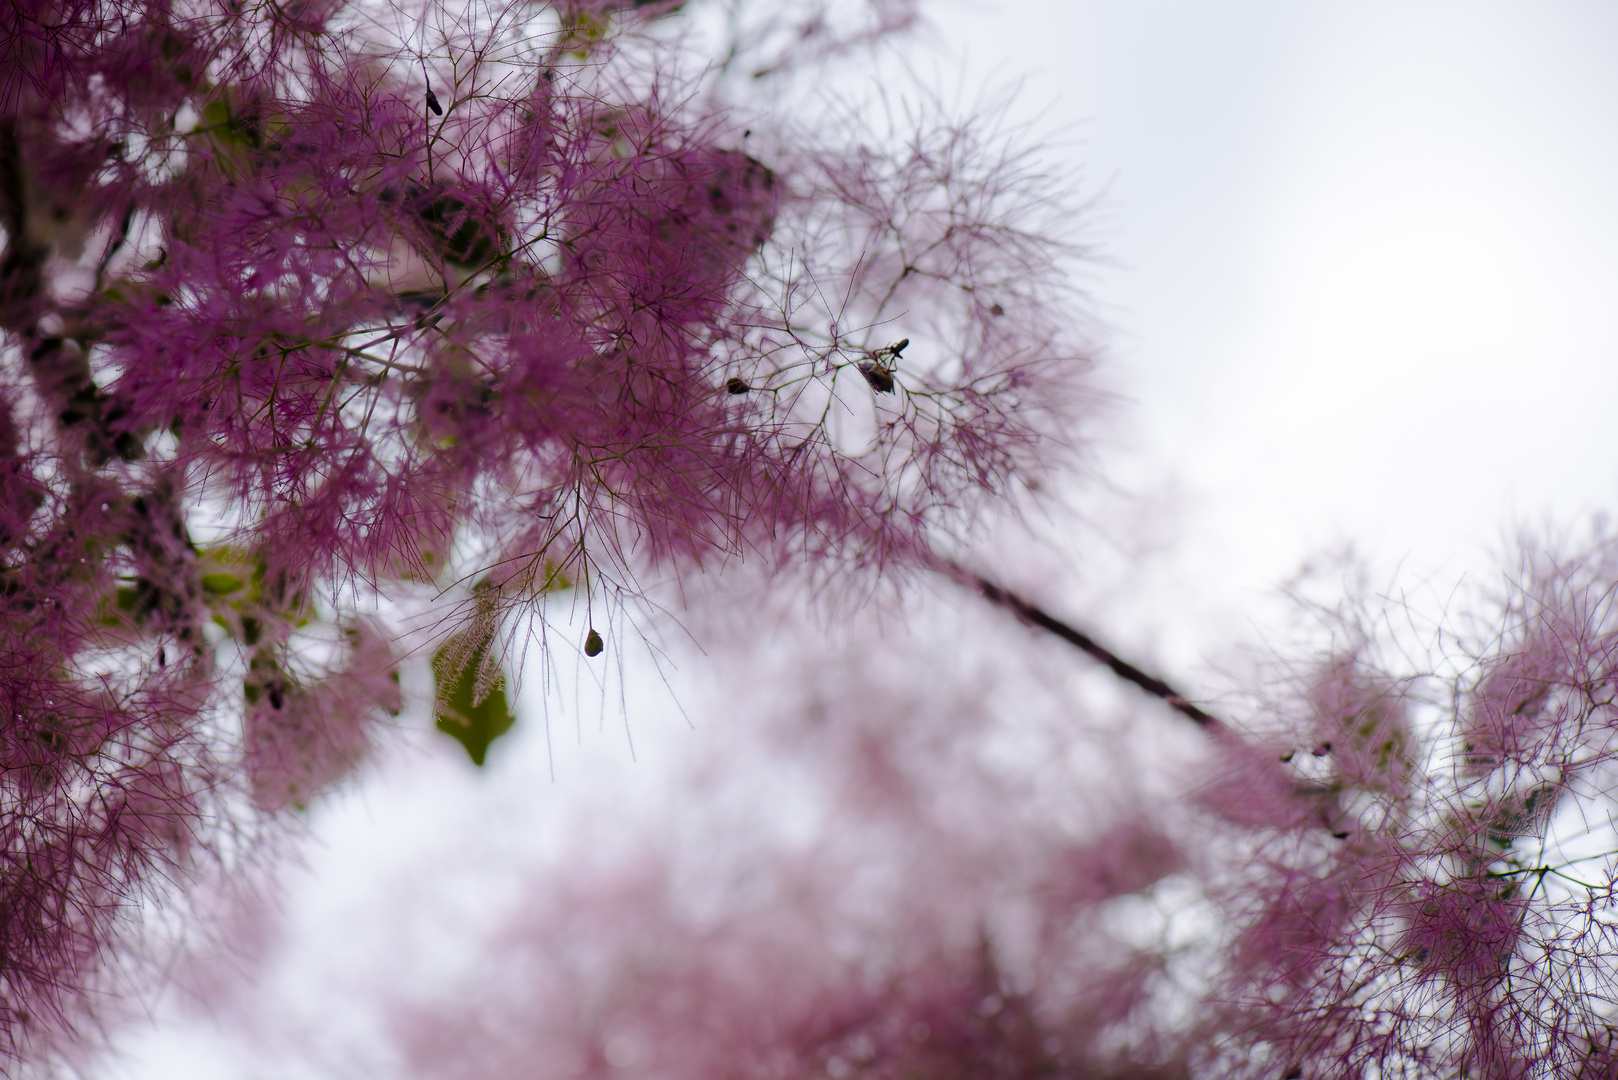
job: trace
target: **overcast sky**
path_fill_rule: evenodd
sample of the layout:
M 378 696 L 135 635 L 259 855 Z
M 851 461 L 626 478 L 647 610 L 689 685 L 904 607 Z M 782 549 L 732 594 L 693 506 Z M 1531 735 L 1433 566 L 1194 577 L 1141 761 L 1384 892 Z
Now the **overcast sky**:
M 959 0 L 940 20 L 947 50 L 966 50 L 976 70 L 1026 77 L 1025 98 L 1075 126 L 1086 185 L 1101 194 L 1092 230 L 1114 265 L 1100 270 L 1092 290 L 1112 327 L 1111 366 L 1133 398 L 1140 451 L 1187 484 L 1197 557 L 1229 579 L 1217 588 L 1256 588 L 1287 573 L 1308 551 L 1352 537 L 1380 558 L 1432 566 L 1498 539 L 1509 521 L 1552 512 L 1565 521 L 1614 502 L 1613 413 L 1618 394 L 1618 64 L 1618 8 L 1603 3 L 1375 2 L 1344 4 L 1068 0 L 993 7 Z
M 1087 283 L 1107 324 L 1109 376 L 1132 400 L 1130 460 L 1119 469 L 1147 488 L 1174 477 L 1180 509 L 1177 563 L 1207 610 L 1238 611 L 1313 552 L 1353 538 L 1374 558 L 1424 569 L 1474 567 L 1513 521 L 1553 513 L 1564 522 L 1617 502 L 1613 414 L 1618 395 L 1618 15 L 1610 2 L 1369 1 L 1304 5 L 1292 0 L 1048 0 L 1010 4 L 942 0 L 932 9 L 938 69 L 980 80 L 1024 78 L 1023 106 L 1068 133 L 1068 147 L 1047 161 L 1095 200 L 1087 235 L 1106 252 Z M 304 925 L 316 925 L 380 867 L 408 863 L 411 842 L 446 802 L 530 797 L 536 785 L 467 777 L 446 757 L 329 811 L 294 904 Z M 240 1055 L 193 1020 L 136 1043 L 125 1075 L 179 1080 L 244 1076 Z M 588 767 L 565 758 L 561 783 L 535 797 L 567 799 Z

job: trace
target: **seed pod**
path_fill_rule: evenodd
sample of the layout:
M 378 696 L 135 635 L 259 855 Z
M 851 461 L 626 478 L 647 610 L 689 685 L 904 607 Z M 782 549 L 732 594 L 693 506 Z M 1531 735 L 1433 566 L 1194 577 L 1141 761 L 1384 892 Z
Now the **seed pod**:
M 436 96 L 429 86 L 426 91 L 426 103 L 427 107 L 435 116 L 439 116 L 443 115 L 443 110 Z
M 739 377 L 732 377 L 727 380 L 726 388 L 729 394 L 734 395 L 738 395 L 748 393 L 751 389 L 750 385 Z
M 601 654 L 604 649 L 603 639 L 595 629 L 591 627 L 585 640 L 584 651 L 587 657 L 594 657 Z

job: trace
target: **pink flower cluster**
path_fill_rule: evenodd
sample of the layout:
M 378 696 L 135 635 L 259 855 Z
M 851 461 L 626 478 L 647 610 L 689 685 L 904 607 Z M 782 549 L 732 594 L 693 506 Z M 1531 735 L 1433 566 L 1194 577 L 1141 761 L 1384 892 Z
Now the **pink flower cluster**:
M 1612 1011 L 1606 991 L 1614 970 L 1618 844 L 1609 809 L 1618 736 L 1618 631 L 1611 600 L 1618 545 L 1607 531 L 1567 553 L 1527 544 L 1511 588 L 1440 624 L 1427 642 L 1398 638 L 1376 605 L 1338 607 L 1323 620 L 1333 642 L 1319 660 L 1294 672 L 1264 712 L 1287 720 L 1276 757 L 1247 751 L 1210 793 L 1265 790 L 1287 793 L 1266 803 L 1207 801 L 1238 832 L 1228 833 L 1229 870 L 1209 880 L 1240 930 L 1214 997 L 1239 1005 L 1239 1019 L 1223 1038 L 1246 1052 L 1254 1075 L 1547 1077 L 1610 1075 Z
M 648 574 L 671 576 L 732 556 L 845 572 L 931 564 L 934 547 L 969 530 L 978 504 L 1013 494 L 1052 464 L 1044 444 L 1088 408 L 1059 320 L 1062 289 L 1041 181 L 974 127 L 952 124 L 834 139 L 780 109 L 753 108 L 754 139 L 726 90 L 729 67 L 686 79 L 701 62 L 664 29 L 679 3 L 478 3 L 411 14 L 336 0 L 244 6 L 231 0 L 17 0 L 0 21 L 0 694 L 4 700 L 0 817 L 8 872 L 0 876 L 0 1072 L 87 1045 L 143 912 L 350 773 L 401 701 L 394 640 L 411 616 L 431 613 L 417 642 L 450 635 L 477 583 L 476 619 L 500 621 L 565 590 L 610 608 Z M 907 0 L 880 0 L 838 23 L 823 9 L 737 22 L 728 58 L 780 76 L 799 61 L 825 62 L 913 20 Z M 873 398 L 860 365 L 908 336 L 893 395 Z M 467 707 L 475 710 L 499 680 L 480 670 Z

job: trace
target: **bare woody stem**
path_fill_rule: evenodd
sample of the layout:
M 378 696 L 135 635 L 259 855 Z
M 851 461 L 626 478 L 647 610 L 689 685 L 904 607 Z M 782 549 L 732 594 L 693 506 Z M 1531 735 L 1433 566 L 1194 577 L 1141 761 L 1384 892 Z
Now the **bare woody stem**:
M 975 589 L 990 603 L 1010 612 L 1026 624 L 1050 633 L 1072 645 L 1103 664 L 1119 678 L 1158 698 L 1211 734 L 1219 734 L 1228 730 L 1225 724 L 1190 701 L 1167 683 L 1130 664 L 1086 634 L 1012 592 L 978 575 L 962 574 L 963 581 Z

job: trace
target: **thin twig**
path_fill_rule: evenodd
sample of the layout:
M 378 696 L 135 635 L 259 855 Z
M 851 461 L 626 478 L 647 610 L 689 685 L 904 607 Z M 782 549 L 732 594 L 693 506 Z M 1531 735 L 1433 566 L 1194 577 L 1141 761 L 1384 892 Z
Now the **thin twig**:
M 1055 635 L 1105 665 L 1119 678 L 1160 699 L 1210 733 L 1219 733 L 1228 730 L 1224 723 L 1195 705 L 1166 682 L 1147 673 L 1124 660 L 1089 636 L 1012 592 L 980 576 L 968 574 L 964 579 L 989 602 L 1010 612 L 1027 624 Z

